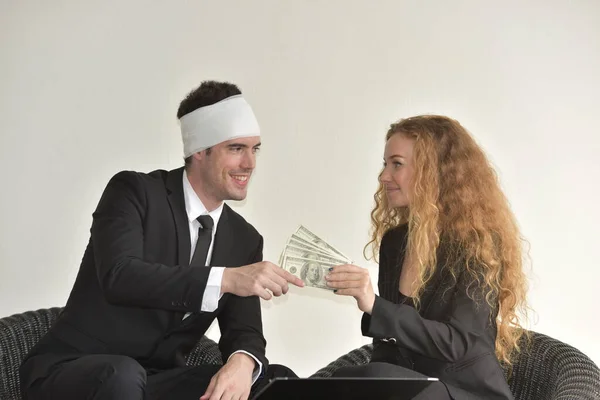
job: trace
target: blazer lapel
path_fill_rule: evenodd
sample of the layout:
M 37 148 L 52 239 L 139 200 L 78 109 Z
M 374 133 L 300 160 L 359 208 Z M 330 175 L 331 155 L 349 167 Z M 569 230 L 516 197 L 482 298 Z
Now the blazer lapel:
M 399 297 L 399 282 L 403 266 L 404 259 L 406 255 L 408 236 L 408 226 L 404 225 L 399 228 L 399 239 L 395 246 L 391 251 L 392 254 L 397 254 L 396 259 L 392 260 L 392 269 L 391 280 L 383 282 L 383 294 L 397 304 Z M 437 255 L 438 263 L 432 277 L 426 286 L 424 291 L 421 297 L 419 310 L 417 310 L 422 317 L 438 297 L 438 293 L 447 285 L 446 273 L 443 269 L 443 264 L 439 262 L 446 259 L 442 247 L 439 247 Z
M 236 266 L 233 259 L 234 251 L 233 253 L 234 232 L 229 221 L 229 215 L 231 212 L 230 208 L 225 204 L 218 224 L 213 246 L 213 251 L 210 264 L 213 266 Z
M 432 304 L 434 299 L 435 299 L 438 292 L 441 288 L 439 276 L 441 275 L 439 271 L 436 271 L 431 279 L 430 284 L 428 284 L 422 295 L 421 300 L 421 308 L 420 313 L 423 317 L 426 314 L 429 308 Z
M 176 227 L 176 232 L 178 247 L 178 265 L 183 266 L 189 266 L 191 247 L 189 229 L 189 224 L 186 212 L 182 181 L 183 179 L 183 167 L 178 169 L 173 170 L 168 172 L 166 185 L 168 192 L 168 200 Z
M 444 263 L 447 258 L 443 244 L 438 247 L 437 256 L 437 262 L 436 269 L 427 287 L 422 296 L 422 315 L 424 315 L 432 304 L 436 301 L 441 301 L 442 297 L 443 291 L 449 288 L 451 275 L 447 270 Z

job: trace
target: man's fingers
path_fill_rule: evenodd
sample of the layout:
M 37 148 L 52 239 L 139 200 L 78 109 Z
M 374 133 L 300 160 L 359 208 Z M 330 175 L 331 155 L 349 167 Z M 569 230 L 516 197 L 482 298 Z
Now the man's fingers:
M 268 290 L 263 287 L 261 287 L 256 289 L 255 294 L 259 296 L 261 298 L 265 300 L 271 300 L 272 296 L 272 295 Z
M 229 390 L 225 389 L 224 390 L 221 396 L 217 399 L 214 400 L 230 400 L 234 399 L 234 398 L 230 392 Z
M 276 273 L 271 276 L 271 281 L 272 279 L 273 283 L 277 285 L 281 293 L 279 294 L 285 294 L 288 292 L 289 288 L 288 282 L 283 278 L 277 274 Z
M 230 387 L 224 391 L 222 395 L 220 400 L 239 400 L 240 398 L 239 388 Z
M 275 266 L 274 271 L 280 276 L 288 282 L 294 284 L 295 286 L 302 287 L 304 286 L 304 282 L 301 279 L 280 267 Z
M 221 400 L 223 396 L 224 392 L 224 385 L 220 384 L 222 383 L 217 383 L 215 386 L 214 390 L 211 395 L 209 399 L 210 400 Z
M 265 288 L 266 289 L 270 290 L 273 294 L 274 295 L 278 297 L 282 295 L 282 289 L 280 285 L 272 280 L 268 278 L 266 278 L 263 284 Z
M 206 400 L 210 399 L 211 395 L 214 390 L 214 389 L 216 382 L 215 378 L 213 377 L 210 382 L 208 387 L 205 392 L 200 398 L 200 400 Z
M 272 272 L 268 276 L 264 277 L 264 283 L 267 288 L 276 296 L 281 296 L 282 294 L 286 294 L 289 289 L 289 287 L 286 280 L 281 277 L 276 273 Z

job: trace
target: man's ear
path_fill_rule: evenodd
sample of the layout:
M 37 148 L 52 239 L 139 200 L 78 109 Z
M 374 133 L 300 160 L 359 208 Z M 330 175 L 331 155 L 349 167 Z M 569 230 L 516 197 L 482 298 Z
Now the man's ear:
M 198 152 L 194 153 L 193 156 L 196 160 L 200 161 L 202 160 L 211 154 L 212 148 L 210 147 Z
M 192 157 L 198 161 L 202 161 L 206 156 L 206 152 L 204 149 L 203 151 L 194 153 L 192 156 Z

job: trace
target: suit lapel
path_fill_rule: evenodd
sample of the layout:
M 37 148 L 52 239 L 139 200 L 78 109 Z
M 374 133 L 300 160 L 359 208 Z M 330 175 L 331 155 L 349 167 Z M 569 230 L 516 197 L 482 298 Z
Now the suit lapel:
M 400 239 L 393 245 L 397 246 L 393 249 L 392 254 L 396 254 L 396 257 L 391 264 L 394 266 L 391 281 L 387 282 L 389 293 L 391 294 L 391 298 L 394 303 L 398 303 L 400 297 L 399 284 L 407 249 L 407 226 L 405 225 L 399 228 Z
M 444 263 L 447 259 L 443 245 L 438 246 L 437 257 L 437 262 L 436 269 L 422 297 L 422 315 L 425 315 L 431 305 L 436 301 L 440 302 L 444 290 L 448 289 L 450 283 L 448 279 L 450 275 Z
M 441 289 L 440 278 L 439 280 L 441 274 L 440 271 L 436 271 L 431 279 L 430 284 L 428 284 L 423 293 L 421 299 L 421 309 L 420 313 L 423 317 L 426 314 L 429 308 L 432 304 L 434 299 L 436 298 L 437 294 Z
M 234 236 L 234 231 L 229 221 L 229 214 L 233 211 L 225 204 L 218 224 L 213 246 L 213 251 L 210 264 L 213 266 L 235 266 L 232 257 L 234 254 L 233 250 Z
M 418 311 L 421 316 L 425 315 L 431 305 L 436 301 L 440 301 L 442 290 L 447 289 L 448 282 L 447 275 L 449 275 L 444 269 L 443 261 L 447 259 L 443 246 L 438 247 L 437 257 L 438 263 L 434 272 L 421 297 L 420 306 Z M 408 225 L 397 228 L 400 236 L 396 245 L 397 247 L 392 249 L 391 254 L 398 254 L 392 264 L 392 277 L 391 281 L 384 282 L 384 290 L 388 291 L 383 293 L 394 302 L 397 303 L 399 299 L 399 282 L 407 249 L 408 235 Z
M 168 190 L 168 200 L 172 213 L 176 228 L 177 241 L 178 247 L 178 265 L 183 266 L 189 266 L 191 247 L 190 241 L 189 224 L 186 212 L 183 190 L 183 168 L 179 168 L 168 173 L 166 185 Z

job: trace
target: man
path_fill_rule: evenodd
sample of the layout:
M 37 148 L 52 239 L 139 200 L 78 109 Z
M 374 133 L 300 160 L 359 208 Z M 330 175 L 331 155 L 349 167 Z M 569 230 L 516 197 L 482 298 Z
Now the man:
M 185 153 L 185 167 L 170 171 L 159 170 L 146 174 L 126 171 L 116 174 L 109 182 L 94 213 L 90 240 L 69 299 L 59 319 L 28 355 L 20 370 L 22 392 L 26 399 L 199 399 L 248 399 L 250 392 L 275 375 L 296 376 L 283 366 L 269 366 L 266 358 L 259 297 L 266 299 L 288 292 L 288 282 L 303 287 L 302 281 L 271 263 L 262 261 L 263 238 L 255 229 L 223 202 L 244 199 L 260 145 L 260 130 L 252 110 L 235 84 L 207 80 L 182 101 L 178 110 Z M 225 363 L 223 367 L 209 366 L 185 367 L 185 357 L 216 318 L 222 334 L 218 344 Z

